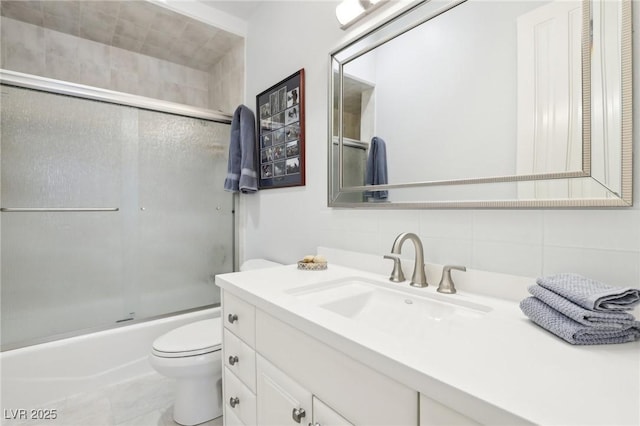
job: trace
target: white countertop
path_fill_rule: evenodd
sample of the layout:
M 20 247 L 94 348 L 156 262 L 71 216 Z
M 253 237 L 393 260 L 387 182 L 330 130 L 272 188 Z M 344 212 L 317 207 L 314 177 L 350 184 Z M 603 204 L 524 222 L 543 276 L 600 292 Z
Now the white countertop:
M 217 285 L 271 315 L 417 391 L 483 423 L 511 424 L 522 421 L 546 425 L 640 425 L 640 342 L 615 345 L 573 346 L 532 323 L 521 312 L 517 303 L 460 291 L 454 295 L 439 295 L 433 285 L 419 290 L 436 296 L 466 299 L 492 307 L 492 311 L 468 326 L 452 326 L 444 322 L 441 328 L 431 327 L 418 339 L 395 336 L 363 325 L 321 308 L 304 303 L 285 291 L 306 285 L 356 276 L 387 282 L 385 277 L 331 264 L 326 271 L 302 271 L 291 265 L 267 269 L 218 275 L 215 280 Z M 417 331 L 420 336 L 420 324 L 413 324 Z M 397 285 L 408 286 L 408 281 Z

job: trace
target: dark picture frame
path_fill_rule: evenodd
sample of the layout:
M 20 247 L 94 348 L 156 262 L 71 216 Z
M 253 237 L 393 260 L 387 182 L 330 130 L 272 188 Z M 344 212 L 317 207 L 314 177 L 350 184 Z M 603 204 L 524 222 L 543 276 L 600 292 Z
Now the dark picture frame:
M 258 189 L 263 189 L 298 186 L 305 186 L 305 135 L 304 68 L 295 73 L 266 90 L 256 96 L 256 103 L 259 116 L 258 121 L 258 135 L 256 149 L 260 166 L 260 172 L 258 178 Z

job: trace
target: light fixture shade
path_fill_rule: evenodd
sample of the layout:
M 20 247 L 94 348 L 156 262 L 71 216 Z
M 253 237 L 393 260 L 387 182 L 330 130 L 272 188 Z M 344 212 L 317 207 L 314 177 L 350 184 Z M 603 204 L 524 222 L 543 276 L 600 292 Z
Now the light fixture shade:
M 343 28 L 345 26 L 357 18 L 365 12 L 365 10 L 360 1 L 361 0 L 343 0 L 336 8 L 336 16 L 338 20 Z

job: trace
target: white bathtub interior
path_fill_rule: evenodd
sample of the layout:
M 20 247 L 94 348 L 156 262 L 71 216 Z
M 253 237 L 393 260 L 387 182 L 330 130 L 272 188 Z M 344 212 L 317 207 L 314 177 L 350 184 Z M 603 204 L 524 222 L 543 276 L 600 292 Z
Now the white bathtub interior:
M 3 408 L 23 408 L 30 409 L 51 405 L 72 395 L 91 392 L 99 388 L 155 372 L 148 361 L 151 345 L 156 338 L 172 329 L 191 322 L 220 316 L 220 309 L 217 307 L 135 324 L 99 332 L 17 349 L 0 353 L 1 400 Z

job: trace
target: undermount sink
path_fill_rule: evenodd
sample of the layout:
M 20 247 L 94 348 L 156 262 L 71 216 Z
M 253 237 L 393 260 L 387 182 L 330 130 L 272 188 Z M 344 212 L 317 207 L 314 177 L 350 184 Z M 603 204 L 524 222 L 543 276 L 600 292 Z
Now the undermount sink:
M 456 295 L 431 295 L 423 289 L 404 288 L 402 284 L 389 284 L 358 277 L 344 279 L 312 285 L 290 290 L 288 293 L 300 300 L 373 328 L 398 335 L 405 335 L 418 338 L 426 328 L 431 330 L 435 327 L 447 328 L 465 324 L 482 318 L 492 309 L 487 306 L 463 300 Z

